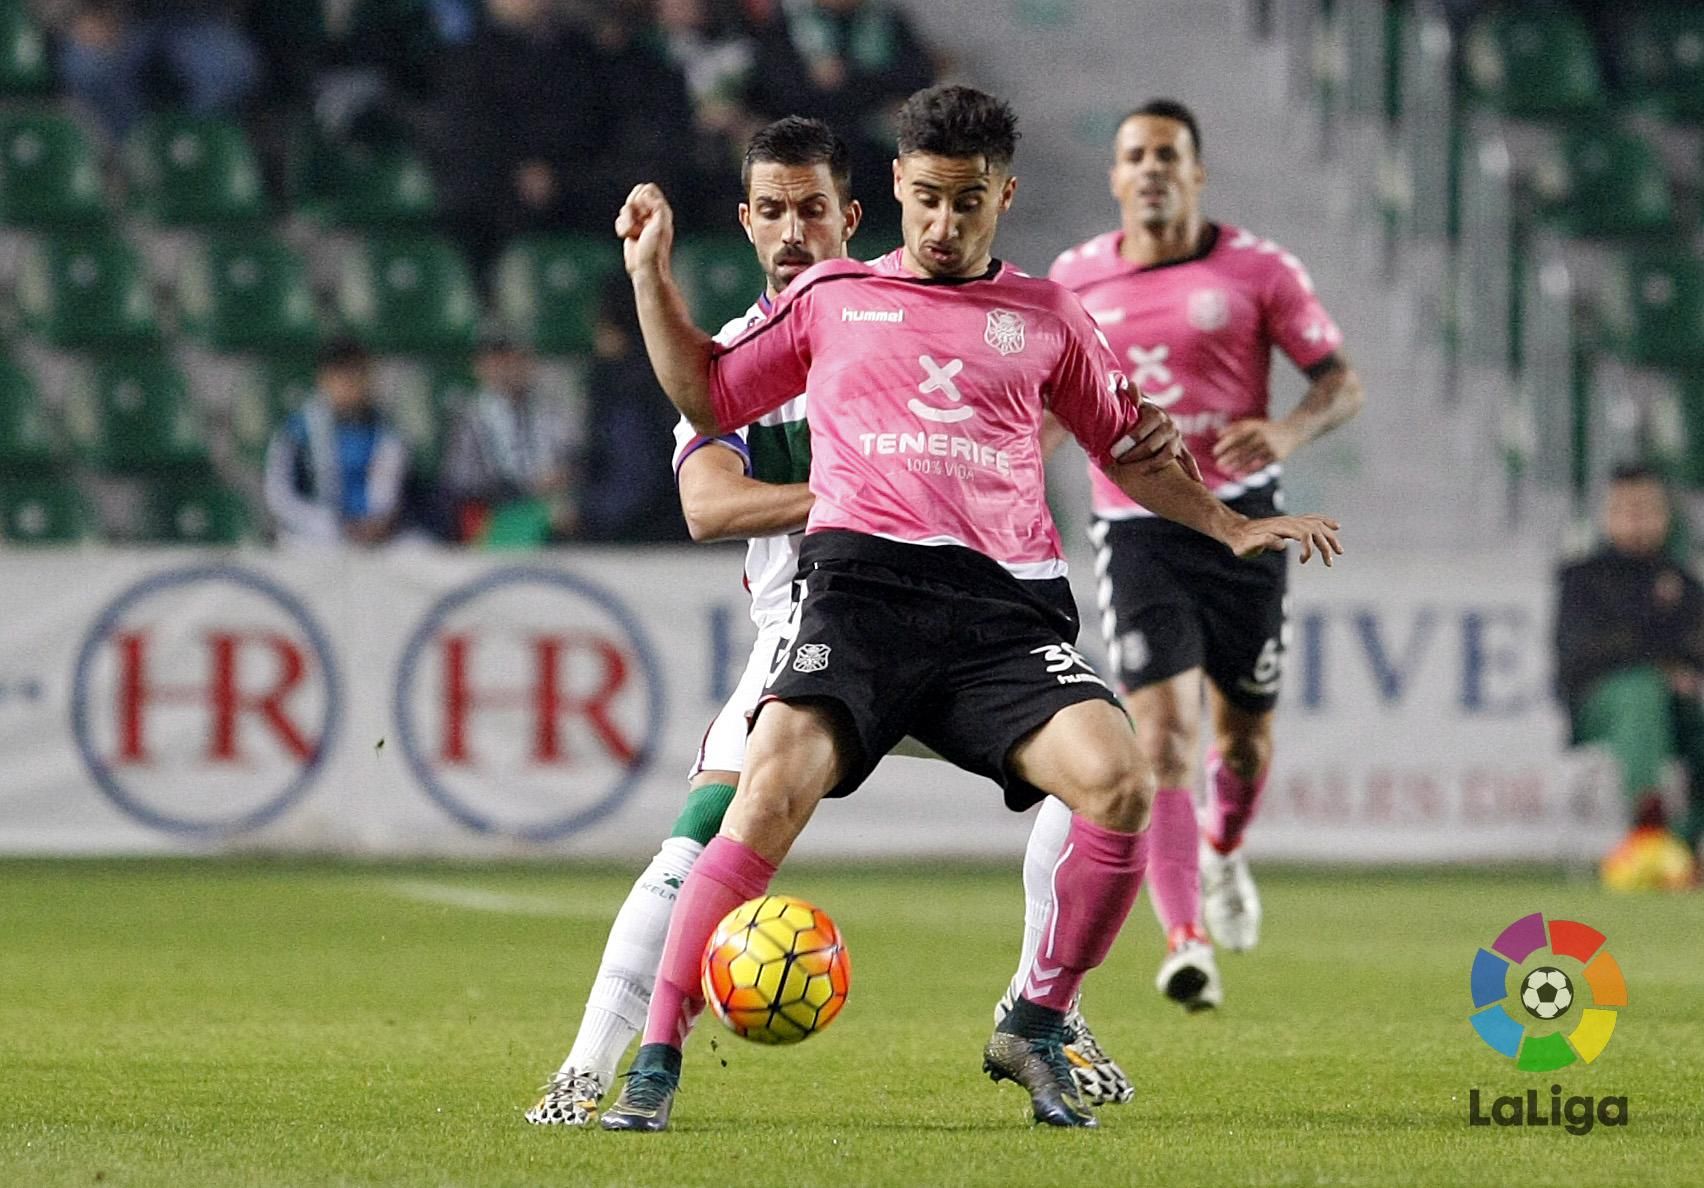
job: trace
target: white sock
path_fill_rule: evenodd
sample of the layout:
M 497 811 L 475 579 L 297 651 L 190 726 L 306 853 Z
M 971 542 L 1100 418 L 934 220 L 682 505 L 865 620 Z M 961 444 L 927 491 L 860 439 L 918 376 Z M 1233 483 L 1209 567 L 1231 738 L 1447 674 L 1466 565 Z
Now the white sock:
M 689 837 L 668 838 L 635 883 L 613 922 L 574 1045 L 561 1067 L 599 1075 L 608 1086 L 623 1052 L 643 1027 L 678 891 L 704 847 Z
M 1025 896 L 1025 924 L 1019 965 L 1010 985 L 1011 993 L 1015 996 L 1021 993 L 1032 961 L 1040 946 L 1043 931 L 1052 908 L 1053 874 L 1070 828 L 1072 813 L 1066 805 L 1055 797 L 1049 796 L 1042 803 L 1026 847 L 1023 868 Z

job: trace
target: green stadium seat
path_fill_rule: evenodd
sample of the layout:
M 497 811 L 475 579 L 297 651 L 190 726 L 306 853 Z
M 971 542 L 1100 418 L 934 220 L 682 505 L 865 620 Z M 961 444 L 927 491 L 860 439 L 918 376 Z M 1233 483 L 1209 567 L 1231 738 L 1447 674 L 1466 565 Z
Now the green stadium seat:
M 1577 125 L 1569 129 L 1545 160 L 1535 169 L 1534 186 L 1540 217 L 1569 234 L 1588 237 L 1607 237 L 1644 234 L 1668 229 L 1675 217 L 1669 182 L 1659 155 L 1646 139 L 1614 128 Z
M 50 228 L 95 225 L 106 219 L 102 182 L 95 152 L 81 128 L 72 119 L 55 113 L 0 113 L 0 224 L 31 228 Z
M 192 476 L 180 480 L 168 479 L 155 482 L 148 490 L 147 538 L 157 542 L 190 545 L 230 545 L 256 539 L 254 520 L 247 502 L 239 493 L 210 476 Z
M 495 298 L 502 321 L 541 353 L 555 355 L 583 355 L 591 353 L 601 287 L 606 277 L 622 268 L 620 252 L 614 241 L 580 236 L 528 236 L 512 241 L 498 263 Z
M 711 234 L 684 238 L 677 244 L 673 258 L 673 268 L 685 291 L 695 322 L 713 334 L 727 322 L 744 314 L 764 288 L 766 282 L 751 245 L 741 234 Z
M 384 406 L 387 417 L 407 446 L 411 465 L 418 473 L 430 476 L 437 472 L 453 426 L 462 408 L 472 401 L 478 389 L 477 380 L 465 358 L 445 360 L 421 360 L 405 368 L 385 394 Z
M 1465 48 L 1465 73 L 1470 97 L 1509 116 L 1539 118 L 1562 116 L 1598 109 L 1604 104 L 1604 92 L 1592 36 L 1579 17 L 1563 5 L 1516 3 L 1490 11 L 1476 21 L 1468 33 Z
M 0 474 L 12 475 L 49 469 L 56 463 L 58 453 L 54 436 L 40 402 L 35 383 L 30 374 L 10 360 L 0 358 Z
M 56 346 L 70 348 L 153 341 L 158 335 L 153 302 L 139 255 L 125 240 L 110 232 L 67 233 L 37 241 L 24 255 L 18 289 L 18 302 L 25 326 Z
M 9 98 L 35 96 L 51 91 L 53 86 L 53 74 L 46 36 L 21 0 L 4 0 L 0 5 L 0 97 Z
M 92 459 L 103 468 L 124 473 L 179 470 L 204 467 L 208 460 L 207 444 L 198 416 L 188 398 L 185 378 L 166 357 L 156 354 L 110 356 L 93 365 L 94 398 L 99 417 L 99 433 Z
M 416 153 L 406 145 L 342 145 L 304 134 L 297 150 L 298 162 L 292 187 L 297 207 L 327 225 L 363 229 L 381 229 L 427 223 L 437 214 L 436 190 L 431 175 Z
M 184 331 L 217 350 L 232 351 L 293 349 L 311 346 L 318 338 L 318 324 L 305 266 L 295 252 L 271 234 L 214 237 L 186 256 L 177 291 Z
M 1704 261 L 1677 246 L 1665 251 L 1641 251 L 1622 261 L 1618 276 L 1604 290 L 1601 306 L 1607 345 L 1623 358 L 1635 363 L 1676 366 L 1704 364 Z
M 239 461 L 250 467 L 261 467 L 273 433 L 281 422 L 313 395 L 315 380 L 313 358 L 305 356 L 268 358 L 245 371 L 233 388 L 228 425 L 231 445 Z
M 0 479 L 0 542 L 26 545 L 64 543 L 84 539 L 92 534 L 93 520 L 87 504 L 77 486 L 68 479 L 49 475 L 29 476 L 6 476 Z
M 1704 6 L 1672 0 L 1666 3 L 1636 5 L 1624 16 L 1617 41 L 1618 58 L 1624 86 L 1631 99 L 1654 104 L 1663 114 L 1682 121 L 1704 122 Z
M 265 200 L 259 164 L 240 126 L 224 119 L 176 114 L 158 114 L 147 117 L 131 136 L 126 147 L 127 168 L 132 182 L 132 204 L 157 223 L 167 226 L 197 226 L 257 222 L 266 216 Z
M 447 241 L 431 236 L 374 237 L 347 258 L 339 281 L 337 296 L 339 312 L 349 331 L 375 351 L 409 354 L 466 353 L 473 344 L 479 307 L 465 261 Z

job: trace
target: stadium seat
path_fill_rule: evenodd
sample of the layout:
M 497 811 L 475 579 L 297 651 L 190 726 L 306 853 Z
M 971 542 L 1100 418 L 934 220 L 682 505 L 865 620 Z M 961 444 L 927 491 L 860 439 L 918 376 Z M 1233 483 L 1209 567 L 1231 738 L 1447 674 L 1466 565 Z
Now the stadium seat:
M 83 232 L 49 237 L 32 245 L 24 256 L 18 289 L 18 302 L 25 326 L 58 347 L 72 348 L 151 341 L 158 336 L 153 303 L 139 256 L 126 241 L 113 233 Z
M 1622 261 L 1616 278 L 1606 286 L 1601 305 L 1607 344 L 1620 356 L 1635 363 L 1682 366 L 1704 363 L 1704 261 L 1677 245 L 1669 250 L 1640 251 Z
M 314 363 L 309 356 L 284 356 L 265 360 L 245 371 L 234 387 L 228 412 L 230 443 L 239 461 L 250 467 L 261 467 L 273 432 L 286 417 L 310 398 L 314 389 Z
M 327 225 L 363 229 L 377 229 L 417 225 L 430 221 L 437 212 L 436 193 L 431 175 L 413 150 L 402 144 L 376 146 L 339 144 L 310 135 L 303 136 L 298 151 L 299 160 L 293 186 L 298 208 Z
M 94 150 L 80 127 L 72 119 L 55 113 L 0 113 L 0 223 L 16 227 L 47 228 L 100 224 L 106 217 L 101 177 Z
M 1568 115 L 1601 108 L 1605 99 L 1592 36 L 1576 14 L 1563 5 L 1519 3 L 1494 9 L 1479 18 L 1468 32 L 1465 47 L 1465 74 L 1470 97 L 1509 116 L 1543 118 Z
M 373 238 L 346 259 L 338 285 L 339 312 L 350 332 L 375 351 L 407 354 L 465 352 L 472 347 L 479 308 L 465 261 L 447 241 L 431 236 L 393 236 Z
M 21 0 L 0 0 L 0 98 L 32 97 L 50 91 L 53 85 L 53 74 L 46 36 Z
M 0 358 L 0 474 L 13 475 L 52 468 L 56 460 L 55 440 L 41 405 L 35 383 L 29 373 L 10 360 Z
M 1618 58 L 1624 85 L 1631 99 L 1654 104 L 1662 113 L 1681 121 L 1704 122 L 1704 6 L 1671 0 L 1665 3 L 1634 5 L 1623 19 L 1617 41 Z
M 217 350 L 230 351 L 294 349 L 312 345 L 318 337 L 318 326 L 305 266 L 293 250 L 268 233 L 223 236 L 208 241 L 186 256 L 177 291 L 184 331 Z
M 207 444 L 195 410 L 188 399 L 185 379 L 166 357 L 156 354 L 110 356 L 93 364 L 92 384 L 100 423 L 92 459 L 105 469 L 125 473 L 172 470 L 206 465 Z
M 750 244 L 741 234 L 713 234 L 684 238 L 676 246 L 672 265 L 687 295 L 695 322 L 708 332 L 715 333 L 724 323 L 743 314 L 763 290 L 766 281 Z
M 581 236 L 527 236 L 515 240 L 505 249 L 498 266 L 495 298 L 501 319 L 542 354 L 581 355 L 591 353 L 601 284 L 606 276 L 622 268 L 620 253 L 612 241 Z
M 148 493 L 147 537 L 157 542 L 193 545 L 231 545 L 255 538 L 254 524 L 248 504 L 241 495 L 211 476 L 196 475 L 180 479 L 166 479 L 151 484 Z
M 1595 127 L 1588 124 L 1571 126 L 1534 172 L 1534 189 L 1540 216 L 1568 234 L 1589 237 L 1628 236 L 1668 229 L 1674 216 L 1669 183 L 1660 156 L 1645 138 L 1611 127 Z
M 87 505 L 76 485 L 68 479 L 49 475 L 15 476 L 9 474 L 0 479 L 0 542 L 7 544 L 49 544 L 75 541 L 91 535 L 93 521 Z
M 240 125 L 223 119 L 179 114 L 158 114 L 147 117 L 131 136 L 125 150 L 134 207 L 164 226 L 195 226 L 255 222 L 266 215 L 260 168 Z
M 465 359 L 411 361 L 396 371 L 383 394 L 383 405 L 389 420 L 408 447 L 411 466 L 420 474 L 429 476 L 436 474 L 456 418 L 462 408 L 471 401 L 477 390 L 477 382 Z

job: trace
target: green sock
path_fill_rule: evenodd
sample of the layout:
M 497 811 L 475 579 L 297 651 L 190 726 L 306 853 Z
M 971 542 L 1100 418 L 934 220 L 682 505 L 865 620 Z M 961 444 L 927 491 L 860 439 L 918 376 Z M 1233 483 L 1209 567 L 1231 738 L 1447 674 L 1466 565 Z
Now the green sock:
M 736 790 L 732 784 L 706 784 L 692 790 L 684 807 L 673 827 L 671 836 L 689 838 L 705 846 L 718 832 Z

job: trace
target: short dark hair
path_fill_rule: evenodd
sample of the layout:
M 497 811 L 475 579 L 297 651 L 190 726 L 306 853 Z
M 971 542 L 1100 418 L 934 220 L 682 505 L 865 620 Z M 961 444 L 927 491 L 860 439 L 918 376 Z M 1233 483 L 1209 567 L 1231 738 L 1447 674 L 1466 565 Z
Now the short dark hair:
M 898 119 L 898 155 L 921 153 L 953 158 L 984 157 L 990 166 L 1010 167 L 1019 136 L 1016 116 L 1009 103 L 974 88 L 943 84 L 913 93 L 901 108 Z
M 1654 466 L 1641 462 L 1630 462 L 1617 465 L 1612 471 L 1609 477 L 1611 483 L 1653 483 L 1664 484 L 1664 477 Z
M 1198 122 L 1191 109 L 1179 101 L 1168 98 L 1153 98 L 1126 114 L 1119 122 L 1119 127 L 1132 118 L 1143 116 L 1169 119 L 1183 124 L 1189 131 L 1197 162 L 1204 159 L 1202 140 Z
M 322 345 L 316 355 L 316 370 L 341 369 L 367 366 L 371 361 L 371 354 L 358 340 L 346 336 L 331 339 Z
M 753 164 L 766 163 L 800 167 L 826 164 L 843 203 L 851 200 L 851 156 L 847 144 L 823 120 L 796 116 L 787 116 L 770 123 L 753 135 L 744 154 L 741 175 L 742 189 L 749 195 Z

